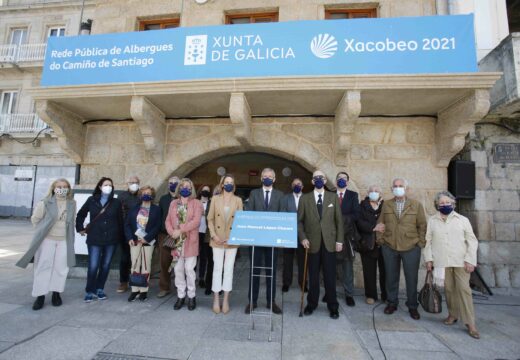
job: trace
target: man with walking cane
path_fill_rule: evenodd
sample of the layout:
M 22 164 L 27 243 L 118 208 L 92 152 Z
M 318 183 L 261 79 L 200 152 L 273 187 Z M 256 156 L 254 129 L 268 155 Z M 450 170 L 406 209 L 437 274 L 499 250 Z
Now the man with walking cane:
M 300 201 L 298 211 L 298 238 L 308 254 L 308 258 L 309 284 L 309 290 L 307 298 L 307 305 L 304 310 L 304 315 L 311 315 L 318 305 L 320 286 L 320 268 L 322 266 L 325 289 L 325 301 L 332 319 L 339 319 L 339 314 L 338 310 L 339 306 L 336 294 L 336 252 L 342 251 L 344 241 L 343 236 L 343 221 L 338 198 L 334 193 L 325 191 L 324 186 L 326 182 L 326 177 L 322 171 L 318 170 L 313 173 L 312 183 L 315 187 L 313 192 L 303 195 Z

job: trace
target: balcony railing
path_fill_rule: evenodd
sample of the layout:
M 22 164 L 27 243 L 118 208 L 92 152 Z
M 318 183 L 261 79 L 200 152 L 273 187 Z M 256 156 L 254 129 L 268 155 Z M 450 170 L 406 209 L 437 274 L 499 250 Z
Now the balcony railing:
M 11 45 L 0 45 L 0 62 L 15 63 L 26 62 L 43 61 L 45 56 L 46 47 L 47 43 L 41 43 L 39 44 L 33 44 Z
M 0 133 L 36 133 L 46 128 L 47 124 L 39 118 L 37 114 L 32 113 L 30 114 L 0 114 Z

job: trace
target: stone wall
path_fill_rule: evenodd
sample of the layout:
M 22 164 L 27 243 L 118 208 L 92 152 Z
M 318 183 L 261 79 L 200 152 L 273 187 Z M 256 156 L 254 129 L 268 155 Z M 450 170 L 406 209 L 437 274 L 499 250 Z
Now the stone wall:
M 480 242 L 478 254 L 479 270 L 484 279 L 489 286 L 496 288 L 498 292 L 520 292 L 520 163 L 495 163 L 493 159 L 493 145 L 497 143 L 520 143 L 520 135 L 491 124 L 477 125 L 475 131 L 469 135 L 466 147 L 460 157 L 465 159 L 475 161 L 476 165 L 476 200 L 461 200 L 461 212 L 470 218 L 476 235 Z

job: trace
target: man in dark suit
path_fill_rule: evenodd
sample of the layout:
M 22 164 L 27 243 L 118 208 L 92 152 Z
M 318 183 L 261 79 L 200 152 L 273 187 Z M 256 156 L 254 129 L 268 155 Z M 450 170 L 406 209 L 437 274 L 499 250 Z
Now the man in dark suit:
M 288 292 L 292 283 L 294 258 L 295 252 L 297 256 L 298 270 L 298 284 L 301 288 L 303 281 L 304 259 L 304 250 L 299 242 L 297 249 L 289 248 L 283 249 L 283 281 L 282 292 Z M 291 185 L 292 192 L 284 196 L 282 200 L 282 211 L 297 213 L 299 202 L 302 196 L 303 184 L 300 178 L 294 178 Z M 305 283 L 304 289 L 307 291 L 307 286 Z
M 262 187 L 251 191 L 246 207 L 247 211 L 261 211 L 278 212 L 282 210 L 281 206 L 283 194 L 282 192 L 273 188 L 273 185 L 276 179 L 274 169 L 266 168 L 261 172 Z M 254 247 L 254 259 L 251 257 L 254 262 L 254 275 L 260 275 L 261 270 L 256 267 L 264 267 L 266 275 L 266 288 L 267 308 L 272 308 L 273 313 L 280 314 L 283 312 L 275 302 L 276 288 L 277 249 L 270 247 Z M 259 276 L 253 277 L 252 296 L 251 295 L 251 282 L 249 285 L 249 292 L 248 297 L 251 302 L 245 307 L 245 313 L 249 314 L 251 310 L 257 307 L 257 303 L 259 291 Z M 272 280 L 270 268 L 273 263 Z M 250 276 L 253 269 L 250 267 Z M 272 293 L 272 305 L 271 302 L 271 291 Z
M 304 315 L 311 315 L 318 305 L 320 288 L 320 266 L 323 270 L 323 276 L 325 288 L 325 300 L 332 319 L 336 319 L 340 316 L 338 310 L 339 306 L 336 295 L 336 252 L 342 251 L 344 241 L 343 236 L 343 222 L 338 197 L 332 193 L 325 191 L 324 187 L 326 180 L 324 173 L 318 170 L 313 173 L 314 192 L 303 195 L 300 201 L 298 211 L 298 237 L 304 248 L 308 250 L 309 291 L 307 298 L 307 305 L 304 310 Z
M 360 209 L 358 193 L 347 189 L 349 179 L 349 175 L 345 172 L 339 172 L 336 177 L 337 193 L 343 217 L 349 217 L 353 224 L 358 218 L 360 213 Z M 354 255 L 354 251 L 351 244 L 345 244 L 346 248 L 346 254 L 342 263 L 343 273 L 343 285 L 345 293 L 347 306 L 355 306 L 355 302 L 353 297 L 354 293 L 354 273 L 353 269 Z

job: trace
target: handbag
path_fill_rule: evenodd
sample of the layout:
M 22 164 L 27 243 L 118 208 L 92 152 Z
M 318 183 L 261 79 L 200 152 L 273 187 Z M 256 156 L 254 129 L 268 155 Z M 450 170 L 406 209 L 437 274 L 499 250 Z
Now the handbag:
M 418 301 L 426 312 L 437 314 L 442 312 L 442 296 L 436 285 L 433 282 L 433 271 L 427 271 L 424 287 L 420 291 L 418 295 Z
M 107 210 L 110 205 L 112 201 L 109 201 L 100 211 L 93 220 L 88 223 L 85 227 L 84 229 L 85 233 L 88 233 L 90 228 L 93 223 L 100 218 L 103 213 Z
M 177 239 L 175 239 L 169 235 L 167 235 L 163 242 L 163 247 L 165 247 L 170 249 L 174 249 L 178 246 L 176 246 L 177 242 Z
M 136 287 L 148 287 L 149 277 L 149 273 L 146 266 L 146 257 L 142 245 L 138 257 L 141 256 L 141 262 L 139 271 L 138 272 L 136 266 L 134 266 L 130 275 L 129 280 L 129 285 Z M 144 265 L 144 273 L 143 270 L 143 263 Z M 135 265 L 138 264 L 136 260 Z

